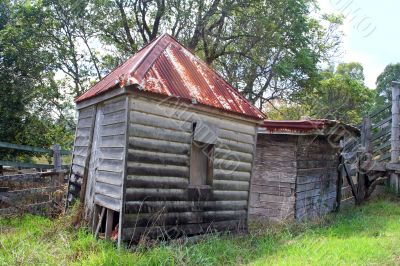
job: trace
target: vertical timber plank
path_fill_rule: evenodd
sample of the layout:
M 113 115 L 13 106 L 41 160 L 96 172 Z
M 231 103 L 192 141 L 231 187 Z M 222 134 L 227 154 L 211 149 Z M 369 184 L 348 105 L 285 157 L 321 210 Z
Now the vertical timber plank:
M 130 131 L 129 133 L 130 125 L 130 113 L 133 108 L 134 102 L 131 102 L 131 96 L 127 95 L 129 96 L 126 96 L 126 117 L 125 122 L 126 120 L 125 143 L 125 153 L 123 165 L 123 182 L 121 188 L 121 204 L 119 216 L 118 233 L 117 247 L 120 248 L 122 243 L 123 226 L 123 222 L 125 211 L 126 188 L 127 173 L 128 153 L 128 147 L 129 139 Z
M 252 160 L 251 164 L 251 168 L 249 184 L 248 190 L 247 205 L 247 217 L 245 227 L 246 225 L 246 232 L 248 232 L 250 217 L 250 209 L 251 207 L 250 202 L 251 192 L 251 188 L 255 173 L 254 174 L 255 170 L 256 150 L 257 144 L 258 131 L 258 127 L 257 125 L 255 132 L 255 134 L 253 138 L 254 143 L 253 144 Z
M 107 209 L 106 220 L 105 235 L 105 239 L 110 239 L 111 233 L 113 229 L 112 227 L 113 225 L 113 221 L 114 211 L 110 209 Z
M 400 117 L 399 103 L 400 91 L 399 82 L 392 82 L 392 116 L 391 139 L 391 163 L 399 163 L 400 149 L 400 127 L 399 129 Z M 397 195 L 399 192 L 399 175 L 393 172 L 390 176 L 390 185 Z
M 54 171 L 58 172 L 61 171 L 61 156 L 60 145 L 58 144 L 54 144 L 53 147 L 53 157 Z

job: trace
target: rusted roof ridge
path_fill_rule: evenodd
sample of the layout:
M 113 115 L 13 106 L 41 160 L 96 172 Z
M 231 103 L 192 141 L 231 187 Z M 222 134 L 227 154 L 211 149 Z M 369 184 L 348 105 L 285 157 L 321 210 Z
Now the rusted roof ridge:
M 300 133 L 310 133 L 314 134 L 318 132 L 322 134 L 334 134 L 347 132 L 358 135 L 360 130 L 350 125 L 345 124 L 339 121 L 334 120 L 320 119 L 315 119 L 313 120 L 284 120 L 280 121 L 276 120 L 265 120 L 263 124 L 259 128 L 259 133 L 264 133 L 268 132 L 273 133 L 280 133 L 284 134 L 285 132 Z
M 212 69 L 189 50 L 182 46 L 178 41 L 168 34 L 164 34 L 159 37 L 143 48 L 136 54 L 118 67 L 106 76 L 77 99 L 76 102 L 83 101 L 112 89 L 117 89 L 126 85 L 137 84 L 141 90 L 158 93 L 167 97 L 187 98 L 194 104 L 203 104 L 212 108 L 232 112 L 259 120 L 265 118 L 265 115 L 249 102 L 240 92 L 221 77 L 219 73 Z
M 134 75 L 138 77 L 138 81 L 143 81 L 144 77 L 151 67 L 152 67 L 159 57 L 169 45 L 168 42 L 161 43 L 161 40 L 169 36 L 165 33 L 159 37 L 149 44 L 153 44 L 152 45 L 135 65 L 136 66 L 129 71 L 131 75 Z M 151 60 L 146 62 L 146 59 L 150 58 L 148 56 L 152 56 Z M 160 42 L 161 46 L 157 46 Z M 140 73 L 136 73 L 138 72 L 140 67 Z M 158 49 L 154 50 L 156 49 L 154 48 L 160 48 Z M 155 51 L 155 53 L 151 52 Z M 147 63 L 144 65 L 142 64 Z
M 78 102 L 80 98 L 84 95 L 94 87 L 101 82 L 107 79 L 110 75 L 114 74 L 115 71 L 120 68 L 123 67 L 124 64 L 128 64 L 130 60 L 131 60 L 135 57 L 141 52 L 147 48 L 148 46 L 152 44 L 152 42 L 149 43 L 145 45 L 141 48 L 133 55 L 129 57 L 124 61 L 110 71 L 96 83 L 93 85 L 87 90 L 82 94 L 76 97 L 75 96 L 75 101 Z

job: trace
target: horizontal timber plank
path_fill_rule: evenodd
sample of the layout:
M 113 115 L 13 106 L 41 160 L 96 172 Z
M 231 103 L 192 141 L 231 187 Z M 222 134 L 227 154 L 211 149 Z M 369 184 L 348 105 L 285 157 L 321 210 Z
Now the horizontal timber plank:
M 186 212 L 209 211 L 236 210 L 247 210 L 247 203 L 246 199 L 241 201 L 127 201 L 125 204 L 125 213 L 151 213 L 163 211 L 164 212 Z
M 94 198 L 94 202 L 99 205 L 112 210 L 116 211 L 120 211 L 121 201 L 118 199 L 117 199 L 100 194 L 95 194 Z
M 100 170 L 98 169 L 96 177 L 96 181 L 113 185 L 120 186 L 122 185 L 122 179 L 123 181 L 122 175 L 122 171 L 120 172 L 108 171 Z
M 188 166 L 189 164 L 189 157 L 188 155 L 184 155 L 169 153 L 165 153 L 154 151 L 146 151 L 134 149 L 128 149 L 128 161 L 133 162 L 137 162 L 157 164 L 173 165 L 182 166 Z
M 95 193 L 107 196 L 111 198 L 120 199 L 122 198 L 122 187 L 117 185 L 114 185 L 106 183 L 99 182 L 95 182 Z
M 247 153 L 251 153 L 253 152 L 253 148 L 254 146 L 250 144 L 241 143 L 229 140 L 227 140 L 219 138 L 217 141 L 216 147 L 227 150 L 229 150 Z
M 130 188 L 163 188 L 163 189 L 167 188 L 184 189 L 188 187 L 189 183 L 189 179 L 188 178 L 164 176 L 146 176 L 132 175 L 128 175 L 127 178 L 126 183 L 126 187 Z
M 188 200 L 188 193 L 186 189 L 164 189 L 134 188 L 126 187 L 126 201 L 183 201 Z
M 245 181 L 249 181 L 250 179 L 250 173 L 246 172 L 236 172 L 228 170 L 218 169 L 214 169 L 214 179 L 221 180 L 228 180 Z
M 214 168 L 232 171 L 239 172 L 251 172 L 252 165 L 250 164 L 252 163 L 243 162 L 236 160 L 231 159 L 231 160 L 218 159 L 214 159 Z
M 233 141 L 238 142 L 249 144 L 253 145 L 254 141 L 254 136 L 250 134 L 246 134 L 242 133 L 232 130 L 223 129 L 219 129 L 218 134 L 219 137 L 224 139 Z
M 213 183 L 213 188 L 217 190 L 239 191 L 248 191 L 249 189 L 249 182 L 247 181 L 241 181 L 223 180 L 214 180 Z
M 103 114 L 101 122 L 101 126 L 113 125 L 123 123 L 127 120 L 125 119 L 127 119 L 125 110 L 122 110 L 114 112 L 111 113 Z
M 246 219 L 247 213 L 245 210 L 240 210 L 234 211 L 231 210 L 227 211 L 215 211 L 193 212 L 179 212 L 175 213 L 171 212 L 167 213 L 162 212 L 156 213 L 125 214 L 123 228 L 138 226 L 138 227 L 155 226 L 173 225 L 190 224 L 197 224 L 207 222 L 215 222 L 239 219 Z
M 135 137 L 129 137 L 129 148 L 133 149 L 149 151 L 156 151 L 166 153 L 180 154 L 180 155 L 189 153 L 190 145 L 181 143 L 158 140 L 150 139 Z
M 227 149 L 220 148 L 216 147 L 214 151 L 214 157 L 218 159 L 231 160 L 235 161 L 246 162 L 251 163 L 253 160 L 253 154 L 251 153 L 240 152 L 234 151 Z
M 137 137 L 139 137 L 151 139 L 171 141 L 176 142 L 188 144 L 191 142 L 191 133 L 184 131 L 179 131 L 156 127 L 151 126 L 147 126 L 139 124 L 132 124 L 131 122 L 130 127 L 130 136 Z
M 189 177 L 189 167 L 187 166 L 168 165 L 158 164 L 159 165 L 145 163 L 129 162 L 128 161 L 127 170 L 128 175 L 138 175 L 161 176 L 184 177 Z
M 170 119 L 165 119 L 164 117 L 157 115 L 139 112 L 130 112 L 130 120 L 131 124 L 136 125 L 134 124 L 139 124 L 152 127 L 163 128 L 178 131 L 191 132 L 192 128 L 192 124 L 189 122 L 180 120 Z

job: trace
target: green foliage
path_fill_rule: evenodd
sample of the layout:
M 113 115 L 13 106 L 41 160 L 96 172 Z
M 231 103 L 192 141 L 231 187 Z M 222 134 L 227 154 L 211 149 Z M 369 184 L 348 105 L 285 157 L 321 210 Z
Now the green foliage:
M 261 109 L 270 101 L 281 101 L 281 106 L 288 105 L 281 111 L 272 111 L 270 117 L 297 117 L 301 114 L 316 116 L 329 116 L 356 123 L 368 105 L 360 105 L 370 97 L 363 92 L 363 77 L 361 65 L 340 65 L 335 73 L 323 73 L 320 66 L 328 64 L 334 59 L 340 46 L 342 34 L 339 29 L 344 17 L 321 13 L 315 0 L 281 0 L 273 1 L 253 0 L 249 1 L 233 0 L 224 1 L 178 0 L 131 1 L 127 0 L 73 0 L 13 1 L 7 0 L 0 3 L 0 112 L 0 140 L 4 141 L 46 147 L 58 141 L 65 149 L 70 147 L 74 127 L 73 98 L 81 94 L 107 73 L 161 33 L 166 32 L 171 34 L 218 71 Z M 338 101 L 331 102 L 332 97 L 348 97 L 349 101 L 338 107 Z M 363 93 L 357 99 L 355 93 Z M 315 103 L 320 105 L 317 110 Z
M 63 109 L 68 106 L 67 100 L 60 91 L 57 84 L 54 80 L 54 72 L 56 68 L 56 63 L 52 51 L 44 48 L 43 43 L 42 33 L 49 25 L 46 19 L 46 13 L 39 4 L 32 5 L 27 2 L 20 2 L 2 1 L 0 5 L 0 111 L 0 140 L 7 142 L 49 147 L 57 141 L 65 148 L 70 148 L 73 124 L 71 114 Z M 1 157 L 7 156 L 8 154 L 3 151 Z
M 213 234 L 206 237 L 196 244 L 162 243 L 152 247 L 131 251 L 123 249 L 118 250 L 109 242 L 95 239 L 86 230 L 70 228 L 64 217 L 54 221 L 41 217 L 28 215 L 12 219 L 0 218 L 0 265 L 28 264 L 33 265 L 186 265 L 236 265 L 240 264 L 263 265 L 367 265 L 382 264 L 393 265 L 398 264 L 400 240 L 400 206 L 398 199 L 384 198 L 369 202 L 362 206 L 345 209 L 338 214 L 332 214 L 318 221 L 298 224 L 254 225 L 248 235 Z
M 275 112 L 273 109 L 268 117 L 278 119 L 298 119 L 302 116 L 308 116 L 313 118 L 339 120 L 345 123 L 354 124 L 359 124 L 364 116 L 370 112 L 374 105 L 376 91 L 372 90 L 365 86 L 364 81 L 363 67 L 358 63 L 349 63 L 347 64 L 339 64 L 336 70 L 331 68 L 320 73 L 322 78 L 316 86 L 306 90 L 294 96 L 292 99 L 294 103 L 284 103 Z
M 382 73 L 378 77 L 376 83 L 377 87 L 376 88 L 376 92 L 373 106 L 369 112 L 374 113 L 379 111 L 391 104 L 392 96 L 391 97 L 392 91 L 392 81 L 400 81 L 400 63 L 395 64 L 391 64 L 387 65 Z M 390 108 L 385 111 L 381 113 L 374 118 L 377 121 L 385 118 L 390 115 Z
M 336 120 L 339 120 L 345 123 L 357 124 L 361 122 L 363 116 L 367 114 L 371 107 L 373 99 L 373 91 L 366 87 L 362 81 L 355 79 L 349 74 L 336 72 L 328 75 L 326 78 L 320 82 L 320 86 L 314 89 L 310 94 L 306 96 L 311 104 L 310 106 L 311 116 Z
M 377 84 L 377 91 L 378 95 L 380 98 L 380 102 L 385 103 L 390 103 L 391 99 L 391 95 L 392 81 L 400 81 L 400 63 L 396 63 L 398 64 L 390 64 L 386 66 L 383 72 L 378 76 L 376 84 Z

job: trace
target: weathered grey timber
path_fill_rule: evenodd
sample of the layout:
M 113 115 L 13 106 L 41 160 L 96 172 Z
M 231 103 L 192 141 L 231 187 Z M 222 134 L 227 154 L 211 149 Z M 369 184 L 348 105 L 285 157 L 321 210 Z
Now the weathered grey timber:
M 114 239 L 118 232 L 118 242 L 135 243 L 142 237 L 169 238 L 203 233 L 212 230 L 244 229 L 247 225 L 249 192 L 252 173 L 257 125 L 263 122 L 264 115 L 218 74 L 168 34 L 162 34 L 76 99 L 79 118 L 76 134 L 68 199 L 70 203 L 80 197 L 87 225 L 97 234 Z
M 226 230 L 245 229 L 247 224 L 249 192 L 256 132 L 256 121 L 238 116 L 215 111 L 173 101 L 162 101 L 158 98 L 139 93 L 107 98 L 103 96 L 104 101 L 79 109 L 79 119 L 76 135 L 71 176 L 69 183 L 69 203 L 83 195 L 85 206 L 85 218 L 92 229 L 99 229 L 99 215 L 102 210 L 96 210 L 96 206 L 107 208 L 107 238 L 115 225 L 111 223 L 111 212 L 118 216 L 119 230 L 119 240 L 127 242 L 138 241 L 141 236 L 158 237 L 201 234 L 211 230 Z M 190 158 L 193 140 L 214 143 L 212 166 L 212 182 L 202 187 L 193 186 L 190 181 Z M 194 138 L 194 122 L 197 128 L 211 128 L 212 136 L 199 132 Z
M 340 137 L 326 134 L 329 130 L 323 129 L 309 133 L 305 132 L 291 132 L 285 128 L 281 130 L 276 128 L 271 132 L 258 134 L 254 172 L 251 183 L 249 212 L 252 219 L 263 220 L 307 219 L 323 215 L 335 209 L 337 197 L 339 155 L 340 149 L 339 143 Z
M 391 138 L 391 158 L 390 162 L 394 164 L 399 163 L 400 149 L 400 103 L 399 105 L 400 97 L 400 87 L 399 82 L 392 82 L 392 115 Z M 397 173 L 390 173 L 390 185 L 395 192 L 395 193 L 399 193 L 400 189 L 399 174 Z

